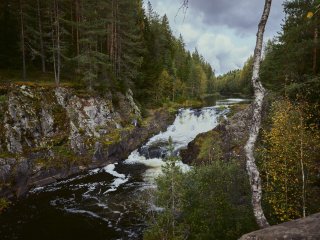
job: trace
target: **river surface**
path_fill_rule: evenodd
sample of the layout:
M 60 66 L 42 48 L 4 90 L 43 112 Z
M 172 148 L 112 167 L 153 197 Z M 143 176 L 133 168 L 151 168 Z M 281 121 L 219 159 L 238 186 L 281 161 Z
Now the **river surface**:
M 20 200 L 0 217 L 0 240 L 7 240 L 21 239 L 26 240 L 83 240 L 142 239 L 142 233 L 146 226 L 145 215 L 153 206 L 147 203 L 146 197 L 149 189 L 154 187 L 154 180 L 161 172 L 161 167 L 164 163 L 162 159 L 166 156 L 168 137 L 172 138 L 176 154 L 199 134 L 215 128 L 220 117 L 225 117 L 228 111 L 227 105 L 243 101 L 240 99 L 228 99 L 221 101 L 217 101 L 215 106 L 198 109 L 180 109 L 176 116 L 174 123 L 168 127 L 166 131 L 158 134 L 149 139 L 147 143 L 131 153 L 128 159 L 101 168 L 92 170 L 85 174 L 79 175 L 69 179 L 52 184 L 42 188 L 33 189 L 28 197 Z M 180 162 L 181 169 L 187 172 L 190 167 Z

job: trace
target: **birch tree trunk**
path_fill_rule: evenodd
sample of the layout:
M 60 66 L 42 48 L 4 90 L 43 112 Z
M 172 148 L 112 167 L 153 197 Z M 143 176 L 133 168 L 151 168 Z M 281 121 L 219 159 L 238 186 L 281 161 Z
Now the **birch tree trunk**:
M 302 202 L 303 200 L 302 213 L 304 219 L 306 216 L 306 192 L 305 190 L 306 186 L 305 179 L 304 160 L 304 154 L 303 147 L 304 143 L 303 141 L 304 137 L 303 134 L 304 128 L 303 119 L 302 110 L 303 109 L 299 108 L 299 112 L 300 116 L 299 115 L 300 121 L 300 160 L 302 183 Z
M 261 205 L 262 191 L 260 174 L 255 162 L 254 153 L 254 148 L 259 132 L 261 125 L 261 121 L 262 107 L 265 94 L 265 90 L 261 83 L 259 74 L 261 58 L 263 39 L 264 32 L 267 21 L 269 16 L 272 0 L 265 0 L 265 3 L 263 12 L 258 28 L 256 44 L 254 54 L 254 59 L 252 79 L 251 79 L 254 90 L 255 98 L 253 104 L 253 115 L 251 125 L 249 131 L 249 138 L 245 146 L 246 160 L 246 166 L 249 177 L 252 193 L 252 202 L 254 214 L 256 221 L 260 228 L 263 228 L 269 226 Z

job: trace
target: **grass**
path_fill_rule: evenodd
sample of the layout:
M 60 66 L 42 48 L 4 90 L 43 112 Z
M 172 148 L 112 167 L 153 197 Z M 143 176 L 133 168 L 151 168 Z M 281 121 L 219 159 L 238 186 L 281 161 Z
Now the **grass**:
M 107 146 L 111 145 L 115 143 L 117 143 L 121 141 L 121 133 L 122 129 L 115 129 L 114 131 L 105 136 L 105 140 L 103 142 L 104 145 Z
M 54 78 L 54 74 L 51 72 L 43 73 L 40 71 L 28 71 L 27 76 L 27 81 L 22 81 L 21 71 L 17 70 L 9 69 L 11 70 L 5 69 L 0 69 L 0 85 L 5 85 L 14 83 L 17 85 L 37 86 L 49 88 L 53 87 L 57 87 L 56 86 Z M 80 82 L 71 81 L 70 79 L 62 77 L 61 80 L 61 84 L 59 84 L 63 87 L 82 87 L 82 85 L 78 83 Z
M 230 118 L 236 114 L 237 113 L 241 111 L 242 111 L 247 108 L 250 104 L 241 103 L 239 104 L 235 104 L 230 106 L 230 111 L 227 115 L 228 118 Z
M 54 157 L 49 157 L 39 158 L 36 160 L 36 164 L 46 169 L 53 168 L 58 168 L 62 169 L 76 163 L 78 165 L 83 164 L 81 165 L 86 165 L 88 164 L 90 160 L 89 161 L 90 158 L 86 155 L 81 156 L 76 154 L 70 149 L 68 145 L 65 145 L 61 146 L 56 146 L 52 147 L 52 151 L 54 152 Z

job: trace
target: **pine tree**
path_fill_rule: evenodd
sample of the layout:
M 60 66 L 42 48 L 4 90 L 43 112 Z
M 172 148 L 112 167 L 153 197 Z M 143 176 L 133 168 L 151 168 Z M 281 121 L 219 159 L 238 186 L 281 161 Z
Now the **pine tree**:
M 77 19 L 76 21 L 78 32 L 79 37 L 77 40 L 79 54 L 77 54 L 76 59 L 78 63 L 79 69 L 82 79 L 88 87 L 89 91 L 93 91 L 93 85 L 97 83 L 99 77 L 102 73 L 106 71 L 108 64 L 108 57 L 101 45 L 106 37 L 106 30 L 107 20 L 101 16 L 96 8 L 96 2 L 82 2 L 81 7 L 82 11 L 81 12 L 82 20 L 80 24 Z M 106 10 L 106 6 L 102 3 L 100 5 L 100 11 L 102 12 Z
M 24 10 L 26 6 L 24 0 L 19 0 L 19 6 L 20 24 L 20 35 L 21 45 L 22 63 L 22 77 L 23 81 L 26 81 L 26 47 L 25 24 L 25 18 L 24 14 L 25 14 Z

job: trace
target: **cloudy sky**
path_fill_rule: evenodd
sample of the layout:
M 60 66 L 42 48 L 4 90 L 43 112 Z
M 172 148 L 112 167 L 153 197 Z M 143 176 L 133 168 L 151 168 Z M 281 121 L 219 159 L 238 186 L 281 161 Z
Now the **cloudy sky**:
M 179 10 L 182 0 L 150 0 L 154 10 L 161 15 L 167 14 L 174 34 L 177 36 L 181 33 L 188 49 L 193 51 L 196 46 L 199 51 L 212 66 L 215 69 L 216 75 L 222 74 L 234 69 L 241 68 L 246 60 L 253 52 L 255 44 L 255 38 L 257 30 L 257 25 L 260 19 L 264 4 L 264 0 L 189 0 L 189 7 L 186 14 Z M 284 18 L 282 7 L 283 0 L 273 0 L 269 21 L 266 28 L 265 39 L 274 37 L 281 28 L 282 19 Z

